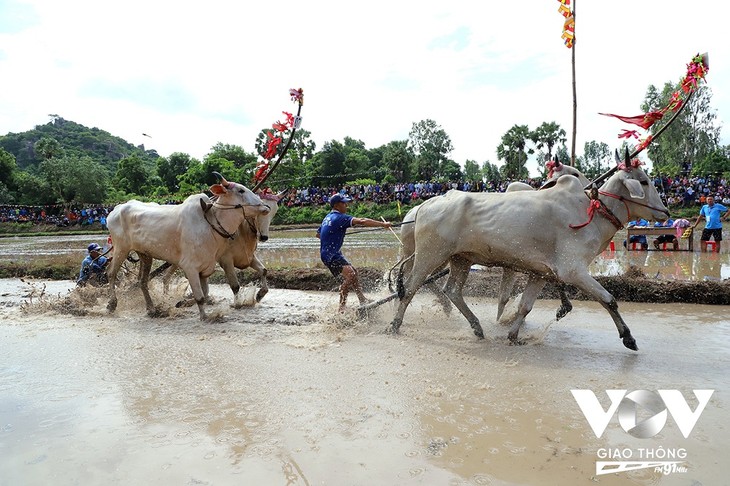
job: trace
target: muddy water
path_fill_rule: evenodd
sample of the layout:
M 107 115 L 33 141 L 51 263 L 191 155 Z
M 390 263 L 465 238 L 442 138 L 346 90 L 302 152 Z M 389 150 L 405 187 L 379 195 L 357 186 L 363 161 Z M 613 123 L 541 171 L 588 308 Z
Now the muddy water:
M 730 278 L 730 254 L 724 246 L 722 253 L 706 253 L 682 251 L 624 251 L 618 243 L 619 250 L 600 254 L 590 268 L 592 275 L 617 275 L 625 273 L 631 266 L 637 267 L 648 276 L 670 280 L 722 280 Z M 0 264 L 4 261 L 28 261 L 42 256 L 50 261 L 66 261 L 79 262 L 83 259 L 88 243 L 93 241 L 103 245 L 107 242 L 104 236 L 75 235 L 63 236 L 0 238 Z M 312 230 L 294 230 L 272 231 L 270 240 L 259 245 L 258 253 L 263 262 L 270 268 L 293 267 L 297 268 L 321 266 L 319 255 L 319 241 Z M 361 230 L 348 236 L 346 252 L 348 259 L 356 265 L 388 269 L 399 260 L 399 242 L 393 234 L 383 230 Z M 624 237 L 618 236 L 614 239 L 619 242 Z
M 155 319 L 145 317 L 138 290 L 123 293 L 117 313 L 110 317 L 94 288 L 68 294 L 68 284 L 7 281 L 0 282 L 0 484 L 205 484 L 370 485 L 374 484 L 523 485 L 566 484 L 708 485 L 727 484 L 728 412 L 730 325 L 724 306 L 621 304 L 621 310 L 641 349 L 635 353 L 623 347 L 608 315 L 595 303 L 575 302 L 575 310 L 559 323 L 551 321 L 557 302 L 539 300 L 522 333 L 526 346 L 508 346 L 505 329 L 493 324 L 494 300 L 469 298 L 468 302 L 482 319 L 487 340 L 476 340 L 462 316 L 444 316 L 427 295 L 417 297 L 397 337 L 382 333 L 393 313 L 388 304 L 360 322 L 353 313 L 337 316 L 335 294 L 272 290 L 258 306 L 232 310 L 229 289 L 214 285 L 213 322 L 201 323 L 194 308 L 174 308 L 181 285 L 166 296 L 155 288 L 155 299 L 169 316 Z M 654 438 L 637 439 L 627 433 L 614 415 L 600 438 L 596 437 L 569 390 L 592 389 L 605 410 L 610 405 L 604 390 L 680 390 L 693 411 L 697 405 L 692 389 L 716 390 L 688 438 L 684 439 L 672 417 Z M 682 471 L 665 475 L 651 468 L 597 476 L 598 451 L 631 451 L 635 461 L 640 450 L 683 452 Z M 84 317 L 65 314 L 61 310 L 86 310 Z

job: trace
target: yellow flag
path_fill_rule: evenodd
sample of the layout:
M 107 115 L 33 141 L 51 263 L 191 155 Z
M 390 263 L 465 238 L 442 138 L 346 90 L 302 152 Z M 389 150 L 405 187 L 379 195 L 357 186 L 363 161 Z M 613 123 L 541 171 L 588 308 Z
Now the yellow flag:
M 397 205 L 399 218 L 401 215 L 401 206 L 400 201 L 397 200 Z

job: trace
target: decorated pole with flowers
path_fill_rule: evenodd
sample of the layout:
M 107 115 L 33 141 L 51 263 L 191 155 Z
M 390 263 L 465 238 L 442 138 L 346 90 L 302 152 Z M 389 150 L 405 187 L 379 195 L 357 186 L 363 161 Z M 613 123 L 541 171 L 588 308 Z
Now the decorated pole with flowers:
M 626 123 L 632 124 L 648 130 L 656 123 L 664 118 L 667 113 L 672 112 L 673 114 L 669 120 L 652 135 L 648 135 L 642 139 L 636 130 L 630 130 L 622 129 L 617 138 L 635 138 L 640 142 L 628 157 L 629 161 L 624 162 L 628 163 L 646 148 L 664 132 L 679 115 L 683 109 L 688 103 L 700 84 L 705 78 L 709 70 L 709 60 L 708 53 L 695 55 L 687 66 L 687 71 L 678 89 L 671 95 L 669 103 L 662 109 L 635 116 L 625 116 L 607 113 L 598 113 L 602 115 L 614 117 Z M 619 167 L 614 167 L 595 180 L 591 185 L 601 182 L 611 176 Z
M 272 125 L 272 130 L 267 131 L 267 141 L 266 148 L 262 156 L 263 160 L 257 166 L 254 175 L 254 186 L 252 190 L 255 192 L 262 187 L 264 183 L 277 167 L 287 152 L 293 140 L 296 130 L 301 126 L 301 111 L 303 103 L 303 89 L 290 89 L 289 93 L 292 101 L 298 103 L 298 108 L 296 116 L 284 111 L 285 118 L 284 122 L 278 121 Z M 279 146 L 283 140 L 282 135 L 288 131 L 290 131 L 288 140 L 275 162 L 271 163 L 271 160 L 276 156 Z
M 575 162 L 577 127 L 577 93 L 576 80 L 575 57 L 575 0 L 573 0 L 573 4 L 571 9 L 571 0 L 557 0 L 561 3 L 558 11 L 564 18 L 562 38 L 567 48 L 571 49 L 572 85 L 573 107 L 573 123 L 571 147 L 571 166 L 575 166 Z

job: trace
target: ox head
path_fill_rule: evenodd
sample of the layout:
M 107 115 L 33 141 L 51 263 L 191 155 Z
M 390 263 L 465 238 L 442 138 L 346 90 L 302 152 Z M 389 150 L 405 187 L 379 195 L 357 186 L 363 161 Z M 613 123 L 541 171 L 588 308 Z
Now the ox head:
M 558 179 L 563 176 L 568 175 L 576 177 L 580 181 L 583 186 L 590 184 L 590 182 L 582 173 L 582 172 L 572 166 L 566 165 L 560 162 L 559 158 L 556 157 L 555 161 L 549 161 L 545 164 L 548 171 L 548 180 L 540 189 L 546 189 L 554 186 Z
M 275 194 L 269 190 L 261 190 L 256 192 L 265 206 L 266 205 L 269 209 L 269 214 L 258 216 L 256 219 L 256 227 L 259 237 L 259 241 L 264 242 L 268 240 L 270 224 L 278 210 L 278 203 L 285 196 L 286 190 L 278 194 Z
M 234 182 L 227 181 L 220 173 L 213 172 L 219 178 L 220 182 L 209 187 L 209 191 L 216 196 L 216 203 L 221 206 L 241 207 L 245 215 L 255 217 L 268 214 L 270 210 L 262 201 L 260 197 L 244 186 Z
M 625 159 L 618 164 L 618 169 L 607 181 L 601 189 L 602 192 L 606 192 L 621 196 L 626 203 L 630 213 L 629 218 L 642 218 L 648 220 L 664 221 L 669 217 L 669 212 L 663 203 L 656 189 L 647 175 L 640 167 L 641 163 L 636 159 L 630 161 L 627 149 Z

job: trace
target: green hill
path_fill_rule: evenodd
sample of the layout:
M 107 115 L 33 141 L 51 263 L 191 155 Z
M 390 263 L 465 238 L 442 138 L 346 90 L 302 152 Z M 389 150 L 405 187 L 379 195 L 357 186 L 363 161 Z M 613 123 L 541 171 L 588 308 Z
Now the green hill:
M 53 119 L 44 125 L 37 125 L 34 129 L 20 133 L 10 133 L 0 137 L 0 147 L 15 157 L 18 168 L 25 170 L 32 167 L 37 167 L 43 158 L 34 152 L 34 144 L 43 138 L 48 138 L 56 140 L 67 156 L 76 157 L 86 156 L 99 163 L 114 173 L 118 162 L 122 159 L 137 154 L 148 166 L 153 167 L 158 155 L 155 150 L 145 150 L 143 146 L 135 146 L 123 139 L 98 128 L 90 128 L 52 114 Z

